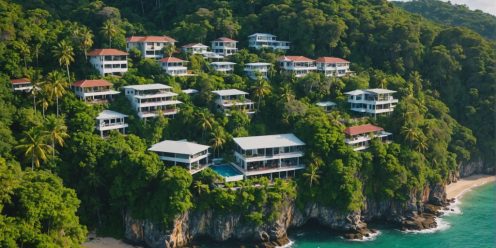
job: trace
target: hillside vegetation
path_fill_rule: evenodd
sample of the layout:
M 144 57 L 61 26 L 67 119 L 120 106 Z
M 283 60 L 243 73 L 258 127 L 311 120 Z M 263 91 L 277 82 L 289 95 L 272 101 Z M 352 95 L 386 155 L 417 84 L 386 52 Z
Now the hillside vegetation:
M 411 194 L 420 194 L 426 185 L 447 181 L 462 163 L 482 159 L 488 167 L 494 167 L 496 143 L 495 133 L 496 79 L 496 46 L 493 42 L 466 28 L 438 25 L 400 9 L 384 0 L 249 0 L 148 1 L 122 0 L 91 1 L 31 0 L 14 1 L 0 0 L 0 107 L 0 170 L 12 173 L 1 173 L 0 202 L 0 229 L 0 246 L 73 246 L 83 240 L 86 230 L 79 222 L 102 232 L 121 233 L 123 213 L 149 219 L 167 226 L 179 214 L 191 209 L 241 212 L 248 223 L 259 225 L 274 219 L 279 205 L 285 199 L 296 199 L 300 205 L 314 201 L 343 211 L 361 210 L 366 199 L 406 201 Z M 269 80 L 250 80 L 241 73 L 244 63 L 263 61 L 274 63 L 281 53 L 243 49 L 229 59 L 237 64 L 233 76 L 214 73 L 202 56 L 176 55 L 190 61 L 189 68 L 199 76 L 183 78 L 166 76 L 156 61 L 142 58 L 131 51 L 128 71 L 123 77 L 105 77 L 117 88 L 130 84 L 163 83 L 177 90 L 189 88 L 199 89 L 197 96 L 180 95 L 181 111 L 172 119 L 163 118 L 141 121 L 132 110 L 127 98 L 121 94 L 109 105 L 88 105 L 76 98 L 68 86 L 76 80 L 100 77 L 87 61 L 85 55 L 92 48 L 112 47 L 124 50 L 126 35 L 169 35 L 177 39 L 181 45 L 192 42 L 208 42 L 222 35 L 240 40 L 238 47 L 247 48 L 246 36 L 255 32 L 270 32 L 292 42 L 291 55 L 343 57 L 351 61 L 357 76 L 334 79 L 314 72 L 300 79 L 271 71 Z M 274 188 L 263 178 L 226 185 L 240 190 L 224 190 L 214 186 L 218 178 L 210 169 L 192 176 L 184 168 L 163 165 L 157 155 L 146 151 L 149 146 L 164 139 L 186 139 L 210 145 L 227 160 L 232 157 L 233 137 L 293 132 L 306 143 L 305 162 L 308 168 L 293 181 L 276 180 Z M 364 119 L 350 112 L 344 92 L 356 89 L 381 87 L 395 90 L 400 101 L 392 116 Z M 356 152 L 344 143 L 344 127 L 363 122 L 372 122 L 395 134 L 393 143 L 376 142 L 365 152 Z M 235 88 L 247 91 L 257 104 L 257 113 L 251 119 L 243 111 L 234 111 L 229 118 L 215 111 L 211 90 Z M 106 140 L 94 132 L 95 118 L 102 109 L 111 109 L 128 115 L 129 132 L 126 136 L 116 133 Z M 30 94 L 12 94 L 9 79 L 27 76 L 38 88 Z M 328 114 L 313 103 L 329 99 L 338 103 L 338 109 Z M 31 186 L 41 187 L 47 184 L 53 185 L 41 192 L 30 190 Z M 267 219 L 262 212 L 267 206 L 275 211 Z

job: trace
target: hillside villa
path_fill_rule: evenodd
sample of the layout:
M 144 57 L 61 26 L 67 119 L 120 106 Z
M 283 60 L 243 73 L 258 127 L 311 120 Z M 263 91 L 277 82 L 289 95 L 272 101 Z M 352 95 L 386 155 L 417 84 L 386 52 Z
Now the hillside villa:
M 162 68 L 168 75 L 175 76 L 187 76 L 188 74 L 186 63 L 188 63 L 188 61 L 173 57 L 168 57 L 159 60 Z
M 176 40 L 168 36 L 131 36 L 126 39 L 127 42 L 126 49 L 129 52 L 132 48 L 136 48 L 140 51 L 143 58 L 148 58 L 159 59 L 164 57 L 163 48 L 175 44 Z
M 160 113 L 165 116 L 170 117 L 174 116 L 178 111 L 177 105 L 183 103 L 177 100 L 177 94 L 171 91 L 172 87 L 161 84 L 146 84 L 144 85 L 132 85 L 123 87 L 126 96 L 141 119 L 155 117 Z
M 18 79 L 11 79 L 12 90 L 17 91 L 27 92 L 31 91 L 33 87 L 31 82 L 29 79 L 25 78 L 22 78 Z
M 345 143 L 351 146 L 355 151 L 359 151 L 367 149 L 370 145 L 370 141 L 374 138 L 379 138 L 384 142 L 388 142 L 388 138 L 393 134 L 391 133 L 385 132 L 383 128 L 370 124 L 364 124 L 366 125 L 353 126 L 345 129 Z
M 127 133 L 125 131 L 128 126 L 129 125 L 125 123 L 125 119 L 129 116 L 114 111 L 108 110 L 102 110 L 96 118 L 97 121 L 96 130 L 100 133 L 101 137 L 107 137 L 112 130 L 116 130 L 123 134 Z
M 237 41 L 226 37 L 222 37 L 212 41 L 212 52 L 224 56 L 229 56 L 237 52 Z
M 203 54 L 208 52 L 208 46 L 205 45 L 201 43 L 191 43 L 181 47 L 182 51 L 187 54 Z
M 350 75 L 353 73 L 350 69 L 350 62 L 346 60 L 340 58 L 332 57 L 321 57 L 316 60 L 317 70 L 323 73 L 327 77 L 333 76 L 340 77 Z
M 218 110 L 227 114 L 230 110 L 237 109 L 246 110 L 248 114 L 254 114 L 255 112 L 254 106 L 254 102 L 246 98 L 248 93 L 240 90 L 234 89 L 228 89 L 224 90 L 211 91 L 216 95 L 215 102 Z
M 106 80 L 102 79 L 98 79 L 96 80 L 82 80 L 75 82 L 71 85 L 72 90 L 73 90 L 78 98 L 86 102 L 93 103 L 104 103 L 109 101 L 113 99 L 113 96 L 119 94 L 119 91 L 112 90 L 112 84 Z
M 180 141 L 166 140 L 153 145 L 147 150 L 157 153 L 160 159 L 166 163 L 164 164 L 172 166 L 175 165 L 182 166 L 189 170 L 190 174 L 194 174 L 208 167 L 209 165 L 209 146 L 207 146 L 182 140 Z
M 128 71 L 128 63 L 127 59 L 128 53 L 115 49 L 96 49 L 91 51 L 86 55 L 90 58 L 89 61 L 97 71 L 98 70 L 101 75 L 122 75 Z
M 398 99 L 394 99 L 392 95 L 396 91 L 385 89 L 367 89 L 361 90 L 360 89 L 347 92 L 343 94 L 348 95 L 348 103 L 350 103 L 351 110 L 356 112 L 369 114 L 373 115 L 382 114 L 388 114 L 394 111 L 395 106 L 398 102 Z
M 278 61 L 279 65 L 282 70 L 293 74 L 297 77 L 302 77 L 306 75 L 311 72 L 316 72 L 317 68 L 315 64 L 315 60 L 313 60 L 303 56 L 283 56 L 278 59 Z
M 258 62 L 256 63 L 246 63 L 244 69 L 244 71 L 249 78 L 255 80 L 260 76 L 265 79 L 269 78 L 268 77 L 268 72 L 271 65 L 270 63 Z
M 218 62 L 211 62 L 210 64 L 215 71 L 218 72 L 229 74 L 234 72 L 234 65 L 237 63 L 231 62 L 220 61 Z
M 256 49 L 269 48 L 275 50 L 289 50 L 290 48 L 290 42 L 288 41 L 279 41 L 277 40 L 277 36 L 271 34 L 265 33 L 256 33 L 249 36 L 248 35 L 249 41 L 249 47 L 252 48 Z
M 322 108 L 325 112 L 329 112 L 337 106 L 337 104 L 331 101 L 323 101 L 321 102 L 317 102 L 316 105 Z

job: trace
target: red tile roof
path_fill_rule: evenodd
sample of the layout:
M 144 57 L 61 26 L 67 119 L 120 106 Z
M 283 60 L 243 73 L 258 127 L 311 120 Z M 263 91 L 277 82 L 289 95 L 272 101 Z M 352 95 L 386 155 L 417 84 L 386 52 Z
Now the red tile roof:
M 369 133 L 379 131 L 383 131 L 384 129 L 380 127 L 370 124 L 366 124 L 364 125 L 354 126 L 346 128 L 345 130 L 345 134 L 352 136 L 356 135 L 361 134 Z
M 174 57 L 168 57 L 160 59 L 160 62 L 187 62 L 187 61 Z
M 90 87 L 109 86 L 112 86 L 112 84 L 106 80 L 100 79 L 96 79 L 98 80 L 81 80 L 76 82 L 72 84 L 72 86 L 77 87 L 83 87 L 81 88 Z
M 313 62 L 315 61 L 311 59 L 303 56 L 283 56 L 279 58 L 278 61 L 285 61 L 302 62 Z
M 230 42 L 236 42 L 238 41 L 225 37 L 221 37 L 215 40 L 214 41 Z
M 168 42 L 172 43 L 177 41 L 176 40 L 168 36 L 132 36 L 125 39 L 129 42 Z
M 97 49 L 90 51 L 88 54 L 88 56 L 97 56 L 114 55 L 128 55 L 128 53 L 115 49 Z
M 11 82 L 13 84 L 20 84 L 31 83 L 29 79 L 25 78 L 22 78 L 18 79 L 12 79 Z
M 321 57 L 317 59 L 316 62 L 327 63 L 348 63 L 350 62 L 346 60 L 341 58 L 333 57 Z

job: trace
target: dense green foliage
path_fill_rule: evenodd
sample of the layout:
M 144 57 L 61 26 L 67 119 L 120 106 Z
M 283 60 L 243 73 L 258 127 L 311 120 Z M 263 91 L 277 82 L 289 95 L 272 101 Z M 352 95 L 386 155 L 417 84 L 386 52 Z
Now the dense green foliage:
M 387 1 L 345 0 L 336 1 L 284 0 L 227 1 L 215 0 L 185 1 L 135 1 L 121 0 L 92 1 L 22 0 L 16 4 L 0 0 L 0 68 L 0 140 L 0 156 L 6 160 L 2 181 L 12 186 L 0 187 L 0 209 L 0 229 L 9 230 L 7 242 L 23 242 L 35 245 L 43 242 L 71 244 L 81 242 L 84 231 L 73 214 L 79 203 L 72 191 L 62 187 L 62 182 L 76 191 L 81 203 L 78 213 L 82 222 L 92 228 L 122 228 L 122 216 L 127 213 L 166 225 L 179 215 L 188 211 L 213 209 L 218 213 L 239 213 L 249 222 L 258 225 L 275 219 L 284 201 L 296 199 L 299 206 L 314 202 L 345 211 L 360 211 L 365 199 L 406 201 L 413 194 L 418 194 L 429 184 L 443 182 L 458 169 L 460 163 L 482 159 L 489 167 L 494 165 L 495 133 L 495 109 L 496 63 L 495 44 L 468 29 L 435 24 L 397 8 Z M 241 47 L 246 47 L 246 36 L 255 32 L 270 32 L 292 42 L 291 53 L 309 56 L 339 56 L 351 60 L 356 77 L 328 78 L 314 72 L 301 79 L 281 74 L 274 67 L 269 74 L 269 80 L 250 80 L 241 73 L 245 63 L 263 61 L 274 63 L 280 52 L 242 50 L 229 59 L 237 63 L 234 75 L 215 74 L 201 56 L 176 55 L 188 59 L 196 77 L 176 78 L 165 75 L 156 61 L 141 58 L 136 50 L 130 52 L 129 70 L 123 77 L 106 77 L 118 89 L 129 84 L 165 83 L 177 91 L 191 87 L 200 91 L 195 95 L 180 94 L 181 110 L 173 119 L 159 118 L 143 121 L 138 118 L 123 94 L 108 105 L 88 105 L 77 99 L 67 86 L 75 80 L 100 77 L 86 61 L 86 53 L 93 47 L 125 48 L 125 37 L 134 34 L 170 34 L 183 44 L 196 41 L 207 42 L 222 35 L 239 38 Z M 232 137 L 293 132 L 306 143 L 305 160 L 308 168 L 294 180 L 269 182 L 262 178 L 217 187 L 218 177 L 209 169 L 193 176 L 182 168 L 163 164 L 156 155 L 147 151 L 149 145 L 165 139 L 185 139 L 211 145 L 214 156 L 232 160 Z M 365 118 L 349 113 L 343 91 L 380 87 L 396 90 L 400 101 L 391 117 Z M 366 152 L 355 152 L 345 144 L 343 131 L 346 126 L 369 122 L 380 125 L 394 134 L 394 142 L 386 144 L 375 140 Z M 54 190 L 52 204 L 41 207 L 61 210 L 50 230 L 42 229 L 36 217 L 31 220 L 30 232 L 45 236 L 20 237 L 18 221 L 24 221 L 24 213 L 9 211 L 18 204 L 28 204 L 22 210 L 30 211 L 39 196 L 43 199 Z M 227 117 L 215 110 L 211 90 L 229 88 L 245 89 L 256 103 L 257 112 L 251 119 L 245 112 L 236 110 Z M 95 118 L 101 109 L 111 109 L 128 115 L 129 133 L 125 136 L 114 132 L 107 140 L 94 133 Z M 11 92 L 9 78 L 28 76 L 37 87 L 29 94 Z M 315 105 L 315 101 L 330 100 L 338 103 L 337 109 L 327 114 Z M 36 186 L 54 181 L 53 186 L 38 192 L 29 191 L 24 185 Z M 68 236 L 60 237 L 53 233 L 63 229 Z M 32 202 L 9 201 L 28 197 Z
M 496 38 L 496 16 L 477 10 L 470 10 L 466 5 L 458 5 L 447 2 L 436 0 L 415 0 L 417 1 L 399 2 L 401 1 L 394 2 L 394 4 L 410 12 L 419 14 L 428 19 L 442 24 L 466 27 L 473 30 L 485 37 L 495 40 Z

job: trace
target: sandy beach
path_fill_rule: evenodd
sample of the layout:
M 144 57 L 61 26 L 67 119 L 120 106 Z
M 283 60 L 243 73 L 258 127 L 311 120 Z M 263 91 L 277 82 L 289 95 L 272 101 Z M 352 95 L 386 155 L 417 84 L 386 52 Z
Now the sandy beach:
M 143 248 L 140 246 L 135 246 L 124 243 L 123 241 L 108 237 L 98 237 L 82 244 L 83 247 L 88 248 Z
M 496 176 L 492 175 L 472 175 L 472 176 L 464 178 L 461 179 L 454 183 L 447 185 L 446 188 L 447 198 L 449 199 L 453 198 L 457 198 L 461 196 L 467 191 L 471 189 L 485 184 L 491 182 L 495 182 L 496 180 Z

